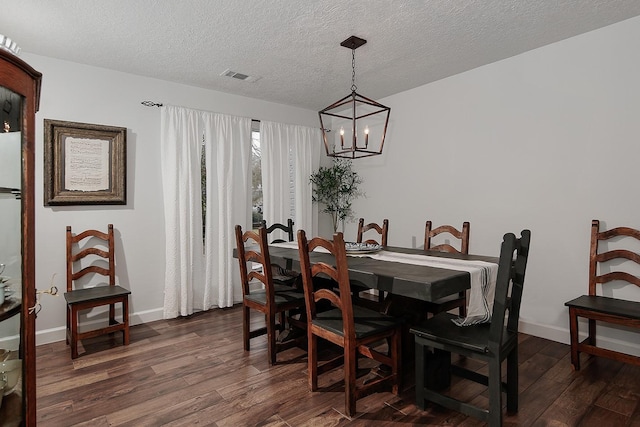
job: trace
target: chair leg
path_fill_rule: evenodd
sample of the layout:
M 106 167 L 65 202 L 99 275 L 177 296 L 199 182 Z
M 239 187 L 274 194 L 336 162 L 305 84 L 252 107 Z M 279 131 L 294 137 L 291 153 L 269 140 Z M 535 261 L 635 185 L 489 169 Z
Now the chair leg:
M 308 356 L 308 378 L 309 386 L 311 391 L 317 391 L 318 387 L 318 377 L 317 354 L 317 337 L 311 332 L 310 323 L 309 321 L 308 326 L 308 350 L 307 348 Z
M 67 305 L 66 312 L 66 344 L 69 345 L 69 337 L 71 332 L 70 321 L 70 311 L 71 309 L 69 305 Z
M 596 344 L 596 321 L 592 319 L 588 319 L 588 341 L 590 345 L 595 346 Z
M 353 417 L 356 413 L 356 402 L 357 398 L 356 391 L 356 367 L 357 355 L 355 347 L 351 348 L 345 344 L 344 353 L 344 364 L 345 408 L 346 412 L 349 417 Z
M 115 304 L 109 304 L 109 325 L 113 325 L 117 323 L 115 317 Z
M 244 350 L 249 352 L 250 348 L 250 310 L 248 306 L 243 305 L 243 336 Z
M 570 307 L 569 310 L 570 330 L 571 360 L 572 365 L 575 371 L 580 371 L 580 360 L 578 346 L 578 342 L 579 338 L 578 333 L 578 323 L 577 314 L 575 309 Z
M 276 315 L 277 314 L 273 313 L 266 316 L 267 326 L 266 324 L 267 330 L 268 354 L 268 362 L 270 366 L 274 365 L 276 362 L 276 325 L 275 323 Z
M 514 413 L 518 411 L 518 382 L 519 378 L 518 365 L 518 348 L 516 346 L 507 357 L 507 412 Z
M 124 345 L 129 345 L 130 341 L 129 321 L 128 296 L 123 300 L 123 323 L 124 327 L 123 332 L 123 339 Z
M 71 353 L 71 358 L 75 360 L 78 356 L 77 342 L 78 332 L 78 311 L 75 306 L 71 306 L 71 311 L 70 335 L 71 343 L 70 341 Z
M 489 362 L 488 390 L 489 388 L 489 414 L 488 423 L 489 427 L 502 427 L 502 394 L 501 385 L 502 381 L 501 376 L 501 362 L 496 357 Z

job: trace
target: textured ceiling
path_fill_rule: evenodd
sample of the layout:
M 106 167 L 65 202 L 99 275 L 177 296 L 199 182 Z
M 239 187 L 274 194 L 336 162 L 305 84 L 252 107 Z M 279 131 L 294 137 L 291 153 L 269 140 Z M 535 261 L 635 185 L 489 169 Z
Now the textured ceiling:
M 367 39 L 368 43 L 356 51 L 356 83 L 359 92 L 371 98 L 378 99 L 626 19 L 640 15 L 640 0 L 323 0 L 30 0 L 3 0 L 0 18 L 0 33 L 14 39 L 25 52 L 291 105 L 318 110 L 349 93 L 351 84 L 351 51 L 339 45 L 351 34 Z M 261 78 L 253 84 L 219 75 L 227 69 Z

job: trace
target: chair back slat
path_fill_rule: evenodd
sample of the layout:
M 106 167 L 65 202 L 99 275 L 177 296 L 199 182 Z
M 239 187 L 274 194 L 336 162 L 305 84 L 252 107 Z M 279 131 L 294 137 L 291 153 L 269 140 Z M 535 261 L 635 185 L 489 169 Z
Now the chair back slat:
M 640 254 L 628 249 L 617 249 L 607 250 L 603 247 L 606 242 L 611 239 L 619 239 L 621 244 L 628 243 L 626 238 L 631 238 L 640 242 L 640 231 L 629 227 L 619 227 L 607 230 L 600 231 L 600 224 L 599 220 L 592 220 L 590 256 L 589 279 L 589 295 L 593 296 L 597 295 L 597 284 L 601 285 L 613 281 L 623 281 L 640 287 L 640 277 L 627 271 L 622 271 L 624 262 L 620 264 L 615 271 L 607 271 L 615 265 L 609 261 L 632 261 L 640 266 Z
M 356 242 L 358 243 L 379 244 L 383 246 L 387 246 L 388 231 L 389 223 L 388 219 L 384 219 L 382 226 L 376 223 L 364 224 L 364 218 L 360 218 L 358 224 L 357 238 Z M 365 231 L 366 232 L 370 230 L 375 231 L 378 235 L 380 240 L 370 238 L 364 241 L 363 240 Z

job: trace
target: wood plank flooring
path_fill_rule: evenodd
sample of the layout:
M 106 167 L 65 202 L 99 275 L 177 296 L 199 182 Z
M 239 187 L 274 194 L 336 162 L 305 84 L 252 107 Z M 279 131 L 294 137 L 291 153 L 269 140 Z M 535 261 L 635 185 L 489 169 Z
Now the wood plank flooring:
M 409 372 L 405 389 L 399 397 L 389 393 L 379 393 L 357 401 L 357 416 L 351 419 L 343 415 L 344 395 L 340 385 L 331 384 L 340 379 L 341 369 L 319 377 L 324 391 L 312 393 L 308 391 L 306 376 L 306 359 L 304 351 L 294 348 L 278 354 L 279 365 L 268 368 L 265 337 L 253 339 L 251 352 L 242 351 L 241 307 L 202 313 L 186 318 L 154 322 L 131 327 L 131 344 L 127 347 L 121 346 L 121 333 L 114 338 L 106 336 L 85 341 L 79 358 L 73 362 L 64 341 L 37 347 L 37 413 L 39 426 L 271 426 L 400 426 L 423 425 L 480 426 L 484 423 L 430 404 L 423 412 L 414 405 L 413 380 Z M 583 369 L 578 372 L 571 371 L 569 346 L 522 334 L 520 338 L 520 398 L 519 413 L 505 417 L 506 426 L 625 426 L 640 427 L 640 368 L 605 359 L 583 356 Z M 464 380 L 453 380 L 450 392 L 459 398 L 481 405 L 487 404 L 486 388 Z M 486 372 L 485 365 L 470 359 L 456 361 Z M 263 320 L 255 316 L 256 325 Z

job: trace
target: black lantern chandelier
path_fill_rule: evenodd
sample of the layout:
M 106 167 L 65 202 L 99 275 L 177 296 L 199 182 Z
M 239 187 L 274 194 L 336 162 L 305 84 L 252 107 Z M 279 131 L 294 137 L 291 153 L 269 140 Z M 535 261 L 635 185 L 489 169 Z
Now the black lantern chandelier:
M 382 154 L 390 112 L 390 108 L 357 93 L 357 88 L 355 84 L 355 50 L 368 41 L 355 36 L 351 36 L 339 45 L 352 50 L 352 79 L 351 94 L 330 105 L 319 112 L 320 123 L 327 155 L 331 157 L 339 157 L 352 159 Z

